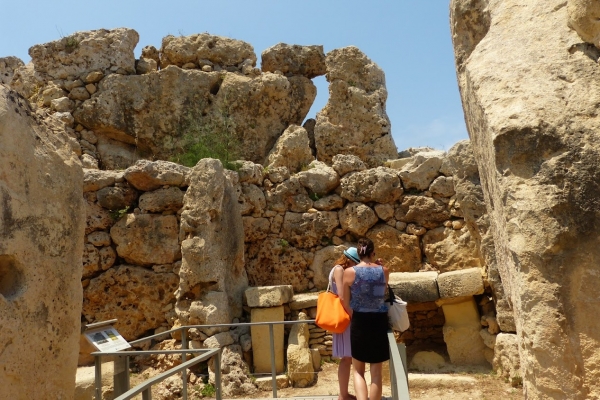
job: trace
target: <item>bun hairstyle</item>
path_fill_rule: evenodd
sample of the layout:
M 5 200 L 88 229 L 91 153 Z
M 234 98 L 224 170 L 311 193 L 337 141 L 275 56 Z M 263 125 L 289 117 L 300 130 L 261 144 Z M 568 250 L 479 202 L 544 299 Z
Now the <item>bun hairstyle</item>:
M 361 260 L 364 258 L 368 258 L 374 251 L 374 244 L 370 239 L 366 238 L 361 238 L 358 240 L 357 251 L 358 249 L 358 254 Z

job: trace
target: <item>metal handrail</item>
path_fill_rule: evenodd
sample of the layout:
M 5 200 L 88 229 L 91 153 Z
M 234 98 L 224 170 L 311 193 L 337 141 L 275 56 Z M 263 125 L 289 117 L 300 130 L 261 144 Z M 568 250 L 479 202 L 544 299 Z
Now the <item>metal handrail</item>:
M 410 400 L 410 396 L 408 386 L 408 375 L 406 359 L 406 349 L 404 343 L 396 343 L 393 331 L 389 330 L 388 333 L 388 341 L 390 348 L 390 363 L 389 367 L 390 373 L 390 382 L 392 393 L 392 400 Z

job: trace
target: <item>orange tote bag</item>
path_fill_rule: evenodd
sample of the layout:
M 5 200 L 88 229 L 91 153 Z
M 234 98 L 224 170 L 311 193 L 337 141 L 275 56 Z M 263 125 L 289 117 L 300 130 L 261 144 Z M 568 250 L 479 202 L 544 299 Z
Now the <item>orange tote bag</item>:
M 329 291 L 329 284 L 327 290 L 319 295 L 317 301 L 317 313 L 315 323 L 321 328 L 334 333 L 343 333 L 349 324 L 350 322 L 350 318 L 337 295 Z

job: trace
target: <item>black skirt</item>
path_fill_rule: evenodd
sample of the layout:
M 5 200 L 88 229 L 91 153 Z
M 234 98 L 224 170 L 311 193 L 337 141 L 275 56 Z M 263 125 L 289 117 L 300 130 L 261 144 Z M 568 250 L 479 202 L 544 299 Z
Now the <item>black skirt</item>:
M 354 311 L 352 316 L 351 325 L 351 349 L 352 357 L 359 361 L 370 363 L 379 363 L 389 360 L 389 346 L 387 338 L 388 322 L 388 316 L 386 312 L 381 313 L 359 312 Z

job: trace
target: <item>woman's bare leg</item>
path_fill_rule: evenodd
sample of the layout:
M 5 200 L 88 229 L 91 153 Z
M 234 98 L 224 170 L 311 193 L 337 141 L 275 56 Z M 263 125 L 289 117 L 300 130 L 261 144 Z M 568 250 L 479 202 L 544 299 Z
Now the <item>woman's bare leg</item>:
M 369 400 L 381 400 L 382 392 L 382 363 L 375 363 L 370 365 L 370 375 L 371 379 L 370 390 L 370 396 Z
M 365 363 L 357 360 L 353 358 L 352 360 L 352 364 L 354 367 L 354 387 L 356 394 L 357 400 L 368 400 L 367 386 L 365 379 Z
M 348 389 L 352 361 L 352 357 L 342 357 L 338 369 L 338 378 L 340 391 L 339 400 L 353 400 L 357 398 L 349 394 Z

